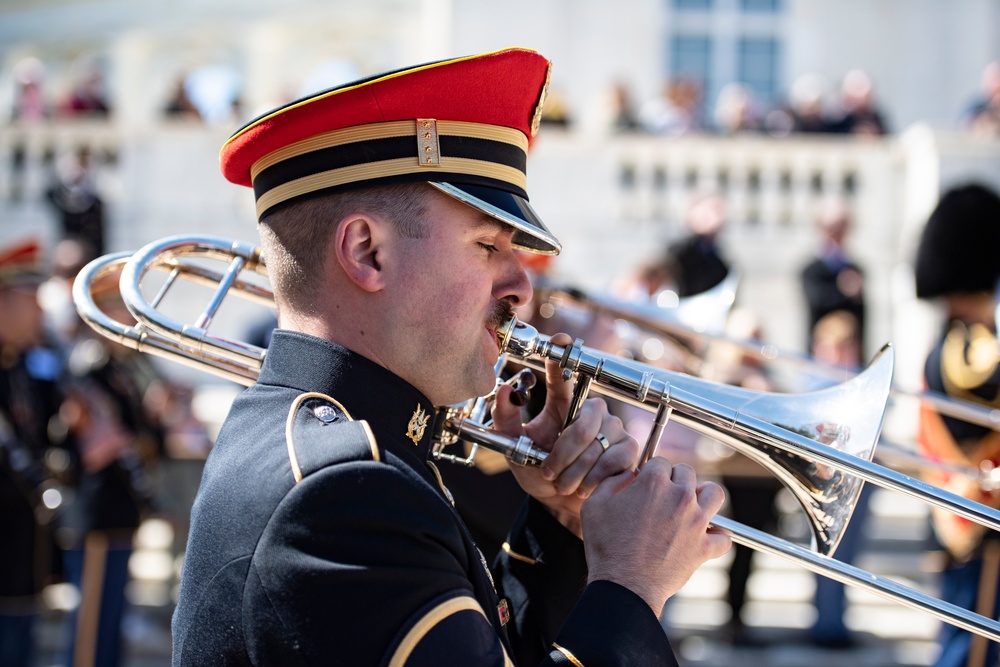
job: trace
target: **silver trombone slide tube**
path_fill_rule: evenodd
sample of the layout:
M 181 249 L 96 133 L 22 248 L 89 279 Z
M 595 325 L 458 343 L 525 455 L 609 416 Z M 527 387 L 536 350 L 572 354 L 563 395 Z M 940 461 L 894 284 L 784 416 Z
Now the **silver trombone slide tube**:
M 238 273 L 245 270 L 267 275 L 258 249 L 254 244 L 208 236 L 174 236 L 151 243 L 137 251 L 124 265 L 121 278 L 122 298 L 136 320 L 164 338 L 171 338 L 179 334 L 184 340 L 186 348 L 194 353 L 202 353 L 242 365 L 249 359 L 258 358 L 258 369 L 264 353 L 260 348 L 245 343 L 215 336 L 208 331 L 208 327 L 226 296 L 234 290 L 238 296 L 260 302 L 268 293 L 260 288 L 254 291 L 246 290 L 246 282 L 240 281 L 239 289 L 233 290 Z M 225 262 L 230 266 L 225 273 L 203 275 L 197 271 L 189 272 L 203 284 L 211 284 L 210 276 L 218 276 L 216 289 L 209 304 L 199 317 L 195 325 L 178 322 L 167 316 L 146 299 L 142 292 L 141 283 L 146 274 L 154 268 L 185 273 L 186 263 L 168 263 L 177 256 L 200 256 Z
M 883 462 L 891 465 L 896 469 L 916 471 L 934 471 L 959 475 L 977 483 L 981 490 L 991 492 L 1000 488 L 1000 467 L 995 467 L 989 459 L 982 462 L 979 467 L 969 464 L 965 464 L 933 457 L 918 453 L 907 447 L 881 438 L 878 447 L 875 452 L 875 457 Z
M 134 350 L 163 358 L 203 371 L 208 367 L 217 376 L 245 385 L 250 385 L 256 380 L 263 355 L 262 349 L 256 356 L 251 349 L 255 346 L 244 346 L 247 352 L 241 361 L 223 355 L 211 355 L 203 348 L 199 350 L 184 341 L 152 331 L 143 324 L 126 324 L 111 318 L 96 305 L 90 293 L 92 284 L 103 277 L 121 271 L 132 255 L 126 252 L 106 255 L 90 262 L 80 272 L 73 284 L 73 300 L 82 319 L 97 332 L 110 340 Z
M 930 615 L 944 622 L 1000 642 L 1000 622 L 938 599 L 892 580 L 869 572 L 858 567 L 815 552 L 793 543 L 737 522 L 727 517 L 716 515 L 710 525 L 729 534 L 735 543 L 780 557 L 815 573 L 861 589 L 888 600 Z M 451 418 L 448 426 L 459 438 L 504 454 L 512 461 L 519 464 L 541 465 L 548 453 L 535 447 L 524 438 L 505 436 L 469 420 Z
M 858 588 L 913 609 L 924 612 L 944 622 L 996 641 L 1000 641 L 1000 623 L 994 620 L 923 593 L 894 581 L 869 572 L 850 564 L 819 554 L 795 544 L 736 522 L 726 517 L 717 516 L 712 519 L 711 525 L 728 533 L 735 542 L 757 550 L 781 557 L 815 573 Z
M 528 366 L 544 372 L 544 359 L 557 361 L 566 369 L 596 377 L 592 388 L 598 392 L 653 411 L 662 402 L 675 407 L 671 419 L 696 431 L 712 437 L 746 453 L 745 442 L 765 443 L 781 450 L 849 474 L 861 479 L 945 509 L 996 531 L 1000 531 L 1000 511 L 994 509 L 851 454 L 844 452 L 705 397 L 705 391 L 685 390 L 685 385 L 697 387 L 702 383 L 709 384 L 717 395 L 725 396 L 727 391 L 739 396 L 741 390 L 722 387 L 679 373 L 648 367 L 640 380 L 639 364 L 624 361 L 584 346 L 568 348 L 551 344 L 549 337 L 539 333 L 532 327 L 518 323 L 513 329 L 506 349 Z
M 716 515 L 710 525 L 729 534 L 735 543 L 780 557 L 815 573 L 861 589 L 888 600 L 931 615 L 939 620 L 996 641 L 1000 641 L 1000 622 L 938 599 L 892 580 L 869 572 L 858 567 L 815 552 L 796 544 L 742 524 L 727 517 Z M 505 455 L 513 462 L 522 465 L 541 465 L 548 453 L 537 448 L 528 440 L 503 435 L 467 419 L 450 418 L 447 426 L 459 439 L 474 443 Z
M 946 395 L 929 390 L 916 391 L 899 388 L 894 388 L 892 393 L 904 397 L 912 397 L 929 405 L 942 415 L 955 418 L 965 422 L 1000 431 L 1000 410 L 989 408 L 964 400 L 950 397 Z
M 755 359 L 769 363 L 787 364 L 797 370 L 834 381 L 842 381 L 846 374 L 856 373 L 859 369 L 828 364 L 800 353 L 780 349 L 772 344 L 753 339 L 740 339 L 716 332 L 702 332 L 686 326 L 669 309 L 646 306 L 638 306 L 571 287 L 541 284 L 538 290 L 615 318 L 625 320 L 651 334 L 668 338 L 683 346 L 683 352 L 698 358 L 698 347 L 714 343 L 730 345 Z M 1000 430 L 1000 410 L 988 408 L 975 403 L 932 391 L 893 386 L 890 393 L 892 398 L 912 398 L 928 405 L 940 414 L 994 430 Z

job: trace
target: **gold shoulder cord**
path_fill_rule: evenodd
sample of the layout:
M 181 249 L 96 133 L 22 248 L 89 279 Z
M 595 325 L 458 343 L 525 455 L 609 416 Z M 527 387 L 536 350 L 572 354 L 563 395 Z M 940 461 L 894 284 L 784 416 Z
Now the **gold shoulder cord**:
M 980 387 L 994 375 L 1000 362 L 1000 344 L 994 334 L 981 324 L 974 324 L 967 328 L 964 324 L 956 323 L 949 330 L 942 345 L 941 372 L 946 393 L 950 396 L 967 400 L 990 407 L 1000 407 L 1000 388 L 994 397 L 986 398 L 977 395 L 971 392 Z

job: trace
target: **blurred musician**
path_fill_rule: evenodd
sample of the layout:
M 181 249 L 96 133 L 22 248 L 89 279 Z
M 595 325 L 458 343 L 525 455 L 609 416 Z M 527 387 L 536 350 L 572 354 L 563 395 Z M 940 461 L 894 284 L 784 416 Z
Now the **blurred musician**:
M 994 408 L 1000 407 L 1000 360 L 995 319 L 997 281 L 1000 276 L 1000 198 L 993 190 L 974 183 L 946 192 L 931 215 L 922 234 L 915 265 L 917 297 L 941 300 L 947 313 L 944 334 L 927 359 L 925 373 L 927 389 Z M 989 617 L 997 618 L 997 573 L 1000 568 L 1000 545 L 995 534 L 973 522 L 933 509 L 934 529 L 949 559 L 942 575 L 941 598 Z M 936 413 L 931 407 L 921 408 L 920 445 L 929 456 L 978 468 L 987 461 L 989 466 L 1000 462 L 1000 433 Z M 996 664 L 999 645 L 949 625 L 943 625 L 939 640 L 941 651 L 935 667 Z M 975 480 L 938 470 L 927 475 L 927 482 L 997 508 L 998 494 L 981 489 Z
M 34 663 L 34 628 L 40 609 L 40 592 L 51 581 L 57 560 L 53 546 L 51 530 L 54 511 L 62 505 L 61 489 L 71 466 L 70 434 L 60 415 L 63 395 L 60 379 L 61 362 L 56 352 L 42 345 L 43 314 L 37 299 L 38 287 L 42 280 L 40 245 L 30 240 L 0 248 L 0 532 L 3 542 L 0 552 L 0 665 L 7 667 L 27 667 Z
M 88 431 L 89 437 L 80 439 L 74 500 L 61 518 L 55 538 L 63 553 L 66 579 L 80 590 L 80 603 L 65 619 L 67 637 L 66 664 L 117 667 L 124 663 L 122 626 L 127 609 L 126 588 L 130 578 L 128 566 L 135 532 L 146 513 L 157 507 L 149 466 L 163 453 L 166 431 L 157 399 L 165 390 L 163 381 L 148 356 L 107 340 L 79 321 L 67 348 L 65 383 L 68 396 L 61 412 L 76 431 Z M 111 317 L 123 323 L 133 321 L 118 293 L 119 274 L 113 273 L 96 282 L 91 290 L 96 304 Z
M 704 292 L 721 282 L 730 270 L 727 260 L 723 258 L 717 240 L 725 225 L 728 213 L 725 202 L 722 197 L 714 193 L 706 193 L 697 197 L 687 212 L 685 222 L 689 234 L 668 247 L 665 259 L 665 267 L 676 289 L 677 295 L 681 298 Z
M 845 244 L 851 223 L 851 214 L 846 202 L 839 198 L 830 198 L 822 204 L 816 217 L 816 225 L 821 237 L 821 246 L 815 258 L 804 266 L 800 274 L 800 279 L 808 310 L 808 323 L 807 340 L 811 349 L 815 343 L 814 331 L 819 321 L 828 314 L 839 311 L 849 313 L 856 319 L 862 343 L 864 339 L 865 313 L 863 271 L 848 255 Z M 859 350 L 859 357 L 864 360 L 864 353 Z

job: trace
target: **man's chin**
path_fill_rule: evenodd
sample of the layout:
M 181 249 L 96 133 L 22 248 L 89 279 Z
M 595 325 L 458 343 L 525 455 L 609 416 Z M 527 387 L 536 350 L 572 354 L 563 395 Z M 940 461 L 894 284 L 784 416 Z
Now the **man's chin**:
M 454 391 L 448 392 L 448 395 L 442 396 L 445 402 L 435 402 L 435 405 L 440 407 L 458 405 L 470 400 L 484 396 L 492 392 L 496 385 L 496 379 L 491 365 L 488 375 L 483 376 L 482 380 L 471 381 L 466 383 L 460 389 L 458 383 L 452 386 Z
M 469 391 L 473 392 L 463 400 L 474 399 L 491 393 L 496 386 L 496 376 L 493 369 L 493 364 L 491 364 L 487 374 L 482 375 L 482 379 L 474 383 L 470 383 Z

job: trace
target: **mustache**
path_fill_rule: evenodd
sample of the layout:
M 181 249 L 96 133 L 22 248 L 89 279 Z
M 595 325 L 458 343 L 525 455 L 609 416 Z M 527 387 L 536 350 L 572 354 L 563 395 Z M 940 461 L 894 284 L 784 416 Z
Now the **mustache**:
M 490 315 L 487 322 L 491 329 L 495 329 L 499 327 L 514 315 L 514 309 L 508 301 L 504 300 L 499 300 L 494 302 Z

